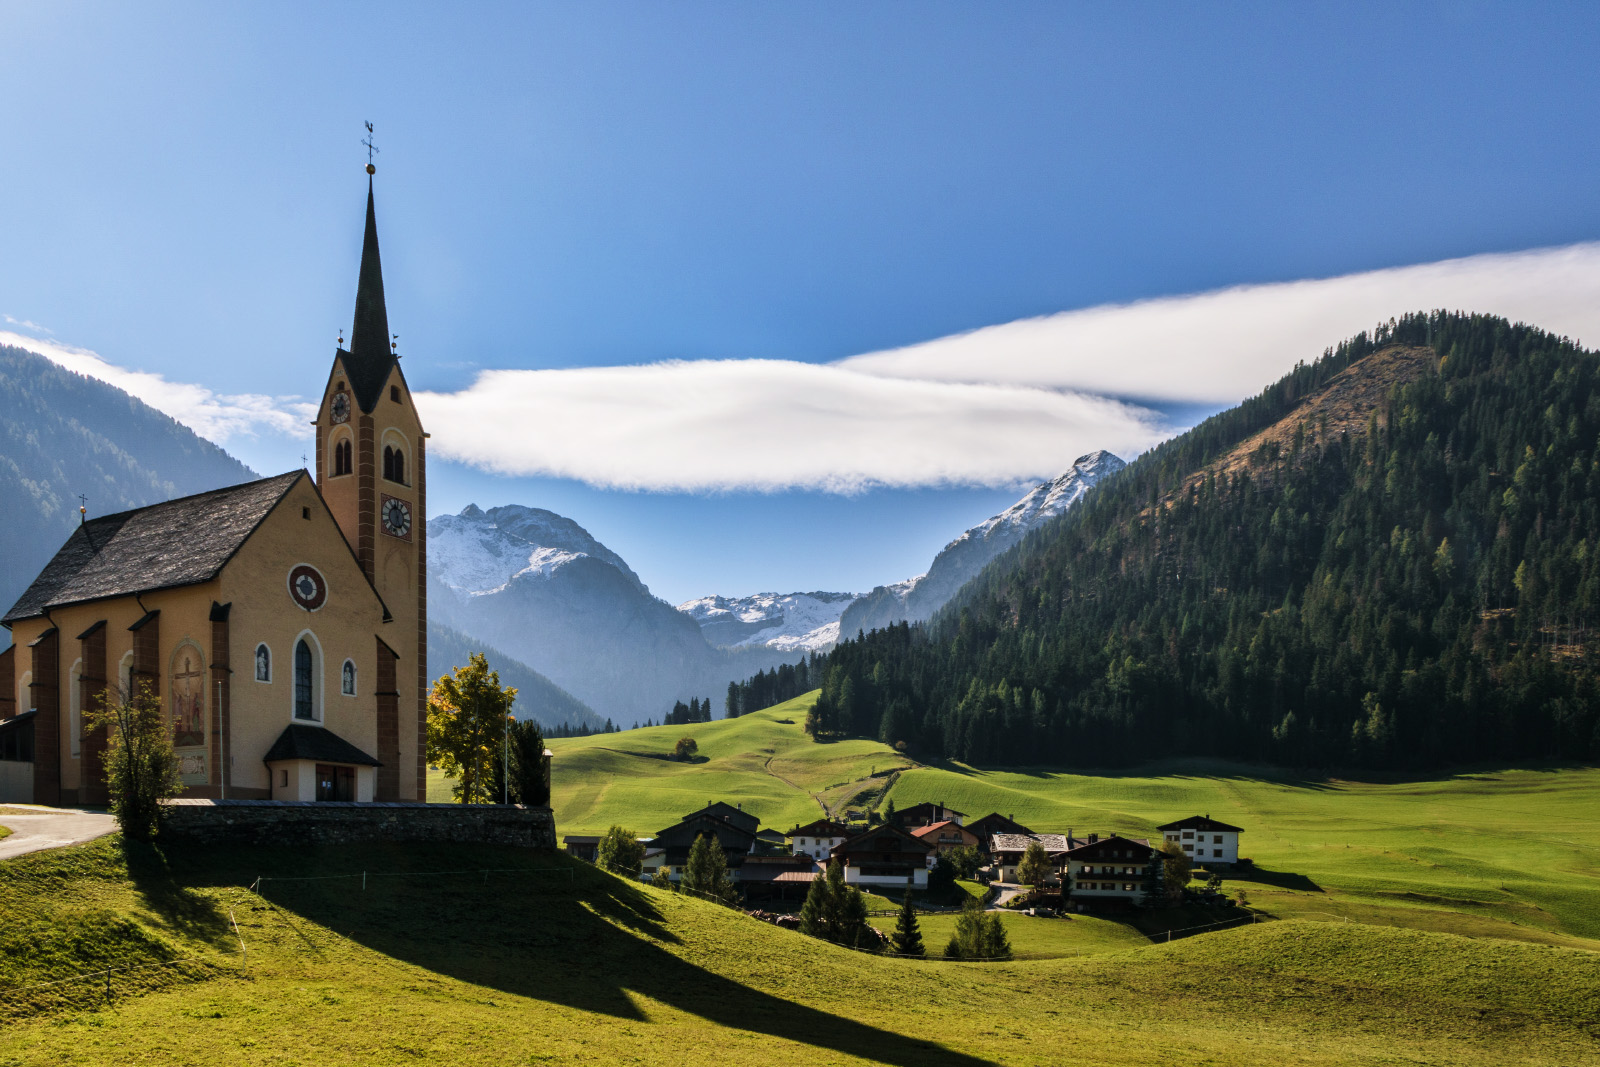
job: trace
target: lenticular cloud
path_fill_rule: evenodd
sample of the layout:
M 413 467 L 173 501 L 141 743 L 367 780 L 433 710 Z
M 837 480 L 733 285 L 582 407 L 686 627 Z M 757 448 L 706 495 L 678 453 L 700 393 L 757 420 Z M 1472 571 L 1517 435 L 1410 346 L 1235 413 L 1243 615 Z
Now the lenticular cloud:
M 1161 435 L 1154 412 L 1125 403 L 1074 393 L 1005 385 L 916 381 L 868 375 L 835 366 L 766 360 L 664 362 L 643 366 L 484 373 L 465 391 L 416 397 L 437 453 L 501 473 L 566 477 L 615 488 L 689 491 L 809 488 L 848 493 L 876 486 L 993 485 L 1052 474 L 1094 447 L 1136 453 Z

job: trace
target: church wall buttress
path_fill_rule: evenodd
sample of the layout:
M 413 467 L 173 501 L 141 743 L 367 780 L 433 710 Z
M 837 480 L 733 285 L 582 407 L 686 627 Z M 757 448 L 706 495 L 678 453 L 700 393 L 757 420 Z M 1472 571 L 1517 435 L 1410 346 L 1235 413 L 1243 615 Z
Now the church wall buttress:
M 211 612 L 210 671 L 211 707 L 209 744 L 210 764 L 210 784 L 221 789 L 226 783 L 227 762 L 230 755 L 227 736 L 231 709 L 230 616 L 231 602 L 227 605 L 214 605 Z
M 14 717 L 17 711 L 15 695 L 16 689 L 16 646 L 13 645 L 0 654 L 0 721 Z
M 34 804 L 59 805 L 61 798 L 61 752 L 64 740 L 61 733 L 59 631 L 52 627 L 30 645 L 32 680 L 30 687 L 31 702 L 37 711 L 35 722 Z
M 402 771 L 399 738 L 400 729 L 399 708 L 399 694 L 396 690 L 398 658 L 381 639 L 376 639 L 377 663 L 376 694 L 377 702 L 377 758 L 381 764 L 376 773 L 375 799 L 379 801 L 396 801 L 400 799 L 400 784 Z
M 109 802 L 104 759 L 107 747 L 107 731 L 104 725 L 91 730 L 88 726 L 91 715 L 100 710 L 107 690 L 107 637 L 105 621 L 101 620 L 80 636 L 80 656 L 82 664 L 79 717 L 82 729 L 79 803 L 101 806 Z

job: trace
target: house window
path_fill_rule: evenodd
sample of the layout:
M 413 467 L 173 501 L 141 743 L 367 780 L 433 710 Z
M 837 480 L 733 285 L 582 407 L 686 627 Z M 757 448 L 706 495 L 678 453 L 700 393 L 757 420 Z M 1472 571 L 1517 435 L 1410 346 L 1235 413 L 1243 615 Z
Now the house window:
M 314 708 L 314 656 L 308 643 L 303 637 L 296 645 L 294 653 L 294 715 L 296 719 L 311 720 L 315 719 Z
M 1183 844 L 1183 850 L 1192 852 L 1194 850 L 1194 846 L 1191 844 Z
M 269 647 L 263 643 L 258 645 L 255 651 L 255 680 L 259 682 L 270 683 L 271 679 L 271 655 Z
M 1213 844 L 1221 844 L 1223 840 L 1221 835 L 1215 835 L 1213 838 Z
M 1123 891 L 1127 892 L 1131 892 L 1135 891 L 1135 885 L 1131 883 L 1123 883 Z
M 1214 857 L 1221 857 L 1223 854 L 1223 850 L 1219 848 L 1220 849 L 1214 849 L 1213 852 Z
M 1192 831 L 1184 831 L 1182 835 L 1184 840 L 1192 840 L 1195 836 Z
M 356 668 L 352 660 L 347 659 L 344 663 L 341 670 L 341 691 L 342 695 L 354 697 L 356 693 Z

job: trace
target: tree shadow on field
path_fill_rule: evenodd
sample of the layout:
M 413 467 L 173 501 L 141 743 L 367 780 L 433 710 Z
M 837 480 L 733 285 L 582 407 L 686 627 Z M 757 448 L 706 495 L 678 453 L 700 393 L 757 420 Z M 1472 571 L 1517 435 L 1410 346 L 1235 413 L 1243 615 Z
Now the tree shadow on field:
M 682 943 L 656 904 L 653 891 L 558 856 L 505 848 L 499 856 L 478 847 L 452 856 L 439 845 L 363 856 L 364 849 L 295 850 L 295 865 L 322 875 L 381 864 L 394 871 L 396 858 L 415 864 L 416 877 L 372 877 L 365 892 L 346 881 L 262 881 L 261 893 L 271 904 L 395 959 L 450 977 L 516 995 L 626 1020 L 646 1021 L 630 994 L 644 996 L 713 1023 L 901 1067 L 979 1067 L 990 1061 L 946 1049 L 926 1039 L 881 1029 L 756 990 L 676 956 L 666 946 Z M 494 867 L 572 868 L 571 881 L 561 872 L 451 876 L 429 876 L 423 872 L 484 866 L 485 856 L 494 856 Z M 254 857 L 260 871 L 291 873 L 277 856 Z
M 1295 891 L 1323 893 L 1323 888 L 1307 876 L 1299 873 L 1269 870 L 1256 866 L 1227 869 L 1220 872 L 1227 881 L 1255 883 Z
M 157 846 L 123 837 L 120 843 L 126 869 L 133 886 L 148 908 L 173 930 L 185 936 L 211 942 L 227 937 L 228 921 L 221 905 L 210 897 L 179 885 L 175 874 L 164 853 Z

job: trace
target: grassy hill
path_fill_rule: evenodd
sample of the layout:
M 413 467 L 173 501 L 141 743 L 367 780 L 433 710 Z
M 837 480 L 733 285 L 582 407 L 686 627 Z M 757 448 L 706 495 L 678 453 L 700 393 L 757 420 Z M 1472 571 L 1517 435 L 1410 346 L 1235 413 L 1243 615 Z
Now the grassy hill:
M 1096 956 L 994 965 L 904 961 L 861 955 L 748 919 L 710 904 L 623 881 L 575 862 L 510 849 L 467 846 L 201 850 L 184 855 L 123 854 L 118 838 L 0 863 L 0 1062 L 8 1067 L 117 1064 L 572 1063 L 888 1064 L 945 1067 L 1052 1062 L 1240 1064 L 1591 1064 L 1600 1062 L 1600 953 L 1331 923 L 1281 922 Z M 40 984 L 113 963 L 154 963 L 200 952 L 224 954 L 207 961 L 133 971 L 39 988 Z M 241 967 L 232 919 L 250 954 Z M 241 888 L 264 875 L 259 896 Z
M 618 821 L 641 834 L 652 834 L 715 799 L 741 803 L 767 826 L 785 830 L 823 815 L 821 801 L 841 809 L 860 793 L 882 788 L 891 771 L 911 766 L 911 762 L 881 744 L 862 739 L 817 745 L 803 732 L 802 725 L 814 696 L 806 696 L 732 720 L 681 726 L 661 726 L 580 738 L 552 739 L 552 801 L 560 834 L 599 834 Z M 696 762 L 682 763 L 667 759 L 679 737 L 692 736 L 700 748 Z M 430 789 L 430 799 L 448 799 L 447 785 L 442 794 Z
M 833 805 L 888 783 L 887 798 L 902 808 L 921 801 L 942 801 L 975 817 L 998 810 L 1040 831 L 1112 831 L 1148 837 L 1160 823 L 1191 814 L 1209 814 L 1245 828 L 1242 850 L 1256 861 L 1255 872 L 1229 874 L 1230 888 L 1245 887 L 1255 905 L 1277 916 L 1361 922 L 1588 947 L 1600 933 L 1600 768 L 1515 769 L 1369 782 L 1318 779 L 1219 761 L 1168 761 L 1127 772 L 1078 774 L 1032 769 L 978 769 L 959 764 L 917 767 L 885 746 L 861 740 L 817 744 L 800 730 L 812 695 L 735 720 L 553 741 L 553 803 L 560 833 L 599 833 L 614 822 L 650 834 L 710 800 L 740 801 L 769 825 L 784 829 L 822 814 L 817 796 Z M 698 739 L 704 761 L 685 765 L 653 758 L 686 732 Z M 903 768 L 891 781 L 869 775 Z

